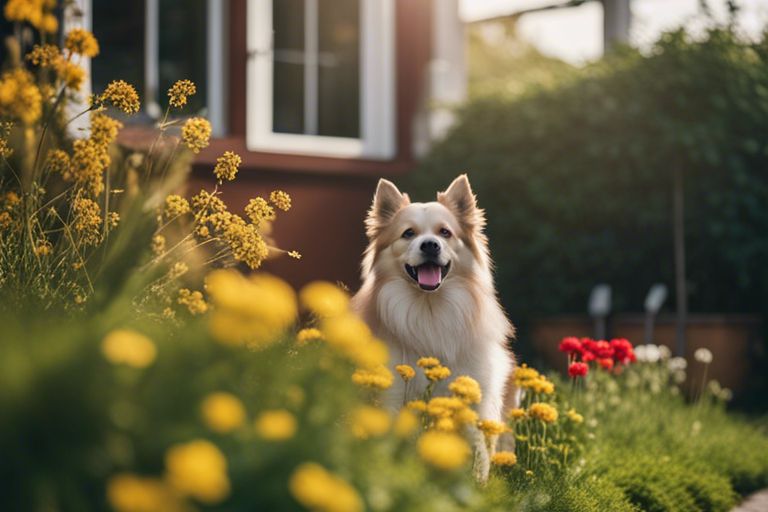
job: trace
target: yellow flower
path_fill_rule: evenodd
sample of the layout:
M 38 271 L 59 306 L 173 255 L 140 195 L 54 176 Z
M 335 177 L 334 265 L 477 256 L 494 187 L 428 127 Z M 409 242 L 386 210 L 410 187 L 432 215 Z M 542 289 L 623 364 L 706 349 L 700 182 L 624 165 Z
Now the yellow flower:
M 202 402 L 200 408 L 203 420 L 207 427 L 216 432 L 221 433 L 228 433 L 242 426 L 246 419 L 246 413 L 245 408 L 241 401 L 235 396 L 229 393 L 223 392 L 215 392 L 207 395 Z
M 34 76 L 27 70 L 19 67 L 7 71 L 0 76 L 0 116 L 20 119 L 24 125 L 29 126 L 38 121 L 42 114 L 42 94 L 35 82 Z
M 44 67 L 48 67 L 54 64 L 61 56 L 59 49 L 56 45 L 50 44 L 46 44 L 44 45 L 34 45 L 33 49 L 26 55 L 26 59 L 36 66 Z
M 281 210 L 286 211 L 290 210 L 291 204 L 291 200 L 290 196 L 286 192 L 278 190 L 270 192 L 269 200 L 271 203 Z
M 497 421 L 491 420 L 485 419 L 487 420 L 480 420 L 478 423 L 478 428 L 488 437 L 500 435 L 508 430 L 507 426 L 503 423 Z
M 323 281 L 316 281 L 308 284 L 302 288 L 299 294 L 299 299 L 302 306 L 320 317 L 329 317 L 341 315 L 347 312 L 349 308 L 349 297 L 347 293 L 337 286 L 331 283 Z
M 434 397 L 426 404 L 426 411 L 430 416 L 437 417 L 446 417 L 451 416 L 454 412 L 465 408 L 466 407 L 463 401 L 455 397 Z
M 320 340 L 323 338 L 322 334 L 320 330 L 315 328 L 305 328 L 300 330 L 297 334 L 297 341 L 301 346 L 313 340 Z
M 213 444 L 206 440 L 199 439 L 183 444 L 178 444 L 169 448 L 165 456 L 166 479 L 178 492 L 192 497 L 206 504 L 217 504 L 227 497 L 230 491 L 230 483 L 227 474 L 227 462 L 223 453 Z
M 534 403 L 529 407 L 528 412 L 530 417 L 538 419 L 546 423 L 552 423 L 556 421 L 558 417 L 558 413 L 556 409 L 550 405 L 545 403 Z
M 582 423 L 584 419 L 582 415 L 578 413 L 573 409 L 569 409 L 566 414 L 568 418 L 572 421 L 577 424 Z
M 506 451 L 500 451 L 491 456 L 491 461 L 492 463 L 499 466 L 514 466 L 517 462 L 517 457 L 514 452 Z
M 406 408 L 402 408 L 398 414 L 394 422 L 393 429 L 394 434 L 401 438 L 409 437 L 414 432 L 415 432 L 419 425 L 419 419 L 415 414 Z
M 171 268 L 168 273 L 168 278 L 172 280 L 172 279 L 176 279 L 187 273 L 189 269 L 186 263 L 180 261 L 175 263 Z
M 59 27 L 58 19 L 55 15 L 48 13 L 43 16 L 40 27 L 41 31 L 46 32 L 50 34 L 55 34 L 58 30 L 58 25 Z
M 269 205 L 267 201 L 260 197 L 250 199 L 248 204 L 245 208 L 245 212 L 246 214 L 254 225 L 259 226 L 262 221 L 275 221 L 276 215 L 273 207 Z
M 100 145 L 92 139 L 80 139 L 74 141 L 72 158 L 70 162 L 69 171 L 63 175 L 64 181 L 74 181 L 78 186 L 86 188 L 88 192 L 94 196 L 100 194 L 104 190 L 103 177 L 104 170 L 110 165 L 111 160 L 105 147 Z
M 404 381 L 408 381 L 415 377 L 415 371 L 412 367 L 408 365 L 403 364 L 401 365 L 397 365 L 395 368 L 398 373 Z
M 350 422 L 350 427 L 354 436 L 360 439 L 367 439 L 373 437 L 379 437 L 387 433 L 391 424 L 391 419 L 389 413 L 385 410 L 370 406 L 361 406 L 354 410 L 351 415 Z
M 460 467 L 465 464 L 470 453 L 470 448 L 464 439 L 456 434 L 452 433 L 436 431 L 428 431 L 421 436 L 418 441 L 418 452 L 421 458 L 434 467 L 443 470 L 452 470 Z
M 138 94 L 133 86 L 122 80 L 116 80 L 109 83 L 105 90 L 99 98 L 101 102 L 105 102 L 110 104 L 127 114 L 133 114 L 138 112 L 140 108 L 140 102 Z
M 87 30 L 80 28 L 75 28 L 67 33 L 63 46 L 71 52 L 80 54 L 84 56 L 92 58 L 98 55 L 100 50 L 98 42 L 92 33 Z
M 439 365 L 434 367 L 425 369 L 424 372 L 427 378 L 431 381 L 436 381 L 443 380 L 451 376 L 451 370 L 444 366 Z
M 283 441 L 293 437 L 297 429 L 297 422 L 294 416 L 286 410 L 270 410 L 262 412 L 257 419 L 255 423 L 255 427 L 258 434 L 261 438 L 270 441 Z
M 302 256 L 298 251 L 293 250 L 288 252 L 287 251 L 288 256 L 295 259 L 299 260 L 303 257 Z
M 45 165 L 51 172 L 66 175 L 69 173 L 70 163 L 70 157 L 65 151 L 57 149 L 55 150 L 50 150 Z
M 107 500 L 112 508 L 117 512 L 175 512 L 187 509 L 179 498 L 167 484 L 160 479 L 156 478 L 143 477 L 130 473 L 121 473 L 111 477 L 108 482 L 106 492 Z
M 45 256 L 49 255 L 52 251 L 52 247 L 51 243 L 47 240 L 40 240 L 36 245 L 32 251 L 38 256 Z
M 95 112 L 91 114 L 90 139 L 97 145 L 106 149 L 117 137 L 119 130 L 123 127 L 122 123 L 100 112 Z
M 162 235 L 155 235 L 152 239 L 152 243 L 151 247 L 152 251 L 155 255 L 160 255 L 165 252 L 166 242 L 166 238 Z
M 173 194 L 166 196 L 164 214 L 167 218 L 174 218 L 185 214 L 191 211 L 189 202 L 184 198 L 178 195 Z
M 508 415 L 509 418 L 515 420 L 525 418 L 526 414 L 525 410 L 521 408 L 514 408 L 509 410 Z
M 225 344 L 236 345 L 246 343 L 258 348 L 273 342 L 294 322 L 297 312 L 295 293 L 287 283 L 275 277 L 265 274 L 255 274 L 247 278 L 235 270 L 217 270 L 208 275 L 206 282 L 208 294 L 215 308 L 210 316 L 209 329 L 215 339 Z
M 476 424 L 478 420 L 478 416 L 476 412 L 472 409 L 468 407 L 464 407 L 464 408 L 456 410 L 453 415 L 454 421 L 461 425 L 467 425 Z
M 196 86 L 192 81 L 186 79 L 177 81 L 168 89 L 169 102 L 173 107 L 181 108 L 187 104 L 188 97 L 196 94 Z
M 225 179 L 231 182 L 235 177 L 242 160 L 240 156 L 230 151 L 225 151 L 225 153 L 217 159 L 217 163 L 213 171 L 215 176 L 220 182 Z
M 346 314 L 325 319 L 322 324 L 321 330 L 328 344 L 360 367 L 366 369 L 386 364 L 388 360 L 388 351 L 385 344 L 373 337 L 367 325 L 359 318 L 350 312 Z
M 10 157 L 13 153 L 14 149 L 8 145 L 8 140 L 4 138 L 0 138 L 0 157 L 6 158 Z
M 85 78 L 85 70 L 80 66 L 68 60 L 60 58 L 53 64 L 58 78 L 66 87 L 75 91 L 79 91 Z
M 26 21 L 37 28 L 41 27 L 43 15 L 43 4 L 41 1 L 19 0 L 8 0 L 5 5 L 4 12 L 5 18 L 9 21 Z
M 352 376 L 352 380 L 356 385 L 365 386 L 378 389 L 387 389 L 393 385 L 393 375 L 383 364 L 369 369 L 356 369 Z
M 427 409 L 427 403 L 422 400 L 415 400 L 407 402 L 406 407 L 410 410 L 420 412 L 425 412 Z
M 539 372 L 533 368 L 529 368 L 526 364 L 524 364 L 515 368 L 513 375 L 516 385 L 521 386 L 523 382 L 534 379 L 539 377 Z
M 417 362 L 417 366 L 424 368 L 428 368 L 437 366 L 441 365 L 439 359 L 432 357 L 421 357 Z
M 455 432 L 457 427 L 456 422 L 451 418 L 447 417 L 443 417 L 436 420 L 434 424 L 434 428 L 439 431 L 448 432 Z
M 210 142 L 210 138 L 212 129 L 209 121 L 200 117 L 193 117 L 186 121 L 182 128 L 182 139 L 189 149 L 196 153 L 208 146 Z
M 449 386 L 449 390 L 456 396 L 460 398 L 467 403 L 479 403 L 482 398 L 482 394 L 480 386 L 475 379 L 468 376 L 458 376 Z
M 361 512 L 365 509 L 363 502 L 356 489 L 343 479 L 329 472 L 321 466 L 312 462 L 302 464 L 294 470 L 289 480 L 289 489 L 293 497 L 306 508 L 316 512 Z
M 543 376 L 540 376 L 535 378 L 527 380 L 521 382 L 520 386 L 523 388 L 532 390 L 535 393 L 550 394 L 554 394 L 554 384 Z
M 102 353 L 107 360 L 114 364 L 124 364 L 136 368 L 143 368 L 149 366 L 154 360 L 156 356 L 156 348 L 153 342 L 147 337 L 133 330 L 127 329 L 119 329 L 111 332 L 103 339 L 101 346 Z

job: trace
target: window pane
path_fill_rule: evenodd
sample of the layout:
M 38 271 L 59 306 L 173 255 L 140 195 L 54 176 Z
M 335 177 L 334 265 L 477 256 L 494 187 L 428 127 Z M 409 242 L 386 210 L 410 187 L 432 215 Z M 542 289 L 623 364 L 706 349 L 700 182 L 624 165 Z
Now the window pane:
M 273 0 L 274 49 L 273 98 L 273 132 L 302 134 L 304 130 L 304 0 Z
M 318 131 L 319 135 L 360 138 L 360 16 L 358 0 L 319 0 L 319 120 Z
M 167 90 L 176 80 L 189 79 L 196 84 L 197 94 L 189 98 L 185 112 L 198 112 L 206 107 L 206 47 L 207 43 L 206 16 L 206 0 L 159 0 L 159 78 L 158 103 L 165 108 L 168 101 Z
M 97 93 L 102 91 L 109 82 L 116 79 L 122 79 L 134 85 L 138 91 L 144 92 L 144 34 L 145 0 L 93 0 L 93 31 L 99 42 L 101 51 L 100 55 L 92 60 L 93 91 Z

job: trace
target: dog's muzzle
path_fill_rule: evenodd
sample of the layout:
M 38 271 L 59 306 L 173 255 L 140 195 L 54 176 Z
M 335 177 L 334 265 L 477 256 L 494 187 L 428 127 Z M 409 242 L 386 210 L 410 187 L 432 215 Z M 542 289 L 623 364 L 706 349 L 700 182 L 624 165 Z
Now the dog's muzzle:
M 451 263 L 449 262 L 445 265 L 440 265 L 434 262 L 426 262 L 417 266 L 405 265 L 405 269 L 407 273 L 418 285 L 422 290 L 429 291 L 434 291 L 439 287 L 450 269 Z

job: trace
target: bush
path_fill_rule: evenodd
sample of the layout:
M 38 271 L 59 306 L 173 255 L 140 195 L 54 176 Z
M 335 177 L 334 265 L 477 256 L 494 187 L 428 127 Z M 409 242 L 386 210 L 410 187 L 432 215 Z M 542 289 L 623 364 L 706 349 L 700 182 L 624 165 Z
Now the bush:
M 679 168 L 685 173 L 687 258 L 691 310 L 701 312 L 767 312 L 768 270 L 763 263 L 768 256 L 768 186 L 764 175 L 768 162 L 768 142 L 756 134 L 768 133 L 768 39 L 746 43 L 729 29 L 713 28 L 698 40 L 681 31 L 665 34 L 647 56 L 627 48 L 577 72 L 558 86 L 511 98 L 501 94 L 474 99 L 459 110 L 458 123 L 442 142 L 438 143 L 404 187 L 416 199 L 428 200 L 458 173 L 468 172 L 472 185 L 488 215 L 488 229 L 502 298 L 514 322 L 523 324 L 534 315 L 584 311 L 590 288 L 599 281 L 613 284 L 615 311 L 639 311 L 649 286 L 657 281 L 673 285 L 672 212 L 672 169 Z

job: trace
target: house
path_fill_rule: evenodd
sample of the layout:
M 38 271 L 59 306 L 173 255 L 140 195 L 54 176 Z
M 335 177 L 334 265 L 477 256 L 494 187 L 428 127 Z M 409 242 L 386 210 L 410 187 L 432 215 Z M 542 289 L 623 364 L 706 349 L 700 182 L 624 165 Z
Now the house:
M 282 188 L 293 196 L 293 208 L 276 221 L 273 234 L 279 246 L 303 253 L 301 261 L 283 258 L 267 262 L 264 267 L 298 284 L 314 279 L 327 279 L 357 286 L 360 257 L 365 245 L 363 220 L 379 177 L 400 178 L 412 170 L 417 158 L 450 123 L 450 111 L 432 105 L 447 105 L 462 100 L 465 88 L 463 33 L 457 0 L 122 0 L 77 0 L 83 15 L 78 22 L 90 28 L 100 41 L 101 55 L 91 63 L 92 90 L 101 90 L 111 79 L 122 78 L 136 85 L 142 93 L 146 127 L 161 115 L 167 89 L 176 79 L 191 78 L 199 88 L 189 109 L 204 114 L 213 123 L 215 140 L 196 158 L 190 192 L 213 181 L 211 170 L 218 156 L 226 150 L 236 151 L 244 159 L 237 181 L 224 186 L 224 198 L 234 210 L 242 208 L 251 197 Z

